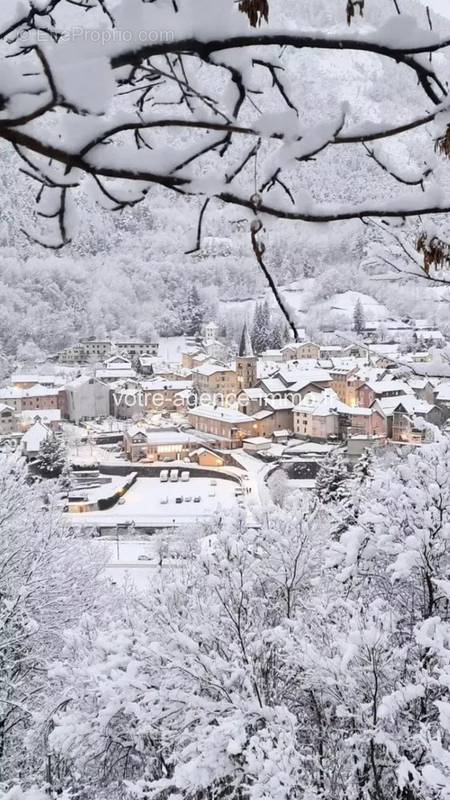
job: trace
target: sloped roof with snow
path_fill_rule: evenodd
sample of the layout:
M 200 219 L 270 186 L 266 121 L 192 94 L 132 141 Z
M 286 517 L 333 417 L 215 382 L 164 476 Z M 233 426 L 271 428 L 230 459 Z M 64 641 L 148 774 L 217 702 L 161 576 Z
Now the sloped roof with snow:
M 211 376 L 216 373 L 225 372 L 231 372 L 235 371 L 229 366 L 226 366 L 218 364 L 207 363 L 193 370 L 193 375 L 197 374 L 203 376 L 207 377 Z
M 394 410 L 395 411 L 401 405 L 409 415 L 420 414 L 429 414 L 435 407 L 434 405 L 427 402 L 412 395 L 409 395 L 404 397 L 398 398 L 398 403 Z
M 301 366 L 296 367 L 288 364 L 279 369 L 279 376 L 285 383 L 290 385 L 295 384 L 300 384 L 304 386 L 308 385 L 310 383 L 322 383 L 331 381 L 331 377 L 329 371 L 321 368 L 315 368 L 306 370 Z
M 342 414 L 354 416 L 372 416 L 372 410 L 367 408 L 359 407 L 351 407 L 341 401 L 336 393 L 332 389 L 328 389 L 321 393 L 312 392 L 305 395 L 301 403 L 297 404 L 294 408 L 294 412 L 299 413 L 310 414 L 316 416 L 328 416 L 332 414 Z
M 36 421 L 22 437 L 22 446 L 25 452 L 38 452 L 43 441 L 51 435 L 51 433 L 48 427 L 40 421 Z
M 406 394 L 412 394 L 412 388 L 406 383 L 401 381 L 385 379 L 380 381 L 366 382 L 369 387 L 375 394 L 380 395 L 385 393 L 394 391 Z
M 450 402 L 450 382 L 440 383 L 436 388 L 436 399 L 441 401 Z
M 192 387 L 192 381 L 188 380 L 166 380 L 157 378 L 153 380 L 144 382 L 141 385 L 143 390 L 147 392 L 182 391 Z
M 190 416 L 207 418 L 213 420 L 223 421 L 228 423 L 235 424 L 250 422 L 254 421 L 254 417 L 249 416 L 235 409 L 226 407 L 216 407 L 205 405 L 201 405 L 189 411 Z
M 29 397 L 52 396 L 56 396 L 60 393 L 58 388 L 50 388 L 41 384 L 37 384 L 32 387 L 23 391 L 23 397 Z

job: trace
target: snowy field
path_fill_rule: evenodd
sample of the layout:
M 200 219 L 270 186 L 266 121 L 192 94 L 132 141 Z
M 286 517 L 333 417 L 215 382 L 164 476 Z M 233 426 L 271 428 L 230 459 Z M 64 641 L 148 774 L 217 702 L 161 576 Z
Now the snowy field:
M 211 478 L 192 478 L 187 482 L 161 483 L 158 478 L 139 478 L 124 496 L 123 504 L 116 504 L 112 509 L 81 514 L 69 514 L 71 522 L 105 526 L 134 522 L 136 526 L 171 526 L 191 523 L 198 519 L 206 519 L 216 514 L 236 507 L 235 489 L 239 484 L 217 477 L 215 486 L 211 486 Z M 183 497 L 183 502 L 177 504 L 176 499 Z M 194 502 L 194 497 L 200 497 L 200 502 Z

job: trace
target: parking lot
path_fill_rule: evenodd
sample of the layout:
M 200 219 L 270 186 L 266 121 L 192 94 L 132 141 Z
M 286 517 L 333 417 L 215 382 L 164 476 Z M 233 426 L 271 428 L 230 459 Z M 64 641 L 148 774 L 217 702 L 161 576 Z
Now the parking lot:
M 109 510 L 70 515 L 74 522 L 86 524 L 112 525 L 134 523 L 136 527 L 171 527 L 193 522 L 197 519 L 207 519 L 218 513 L 237 507 L 235 489 L 239 487 L 236 482 L 219 478 L 213 479 L 201 477 L 191 477 L 188 482 L 162 483 L 156 478 L 139 478 L 124 496 L 123 501 Z

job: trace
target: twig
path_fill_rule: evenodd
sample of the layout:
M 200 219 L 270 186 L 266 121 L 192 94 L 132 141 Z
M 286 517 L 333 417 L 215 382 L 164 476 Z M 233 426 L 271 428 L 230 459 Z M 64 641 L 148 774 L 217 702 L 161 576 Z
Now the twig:
M 257 237 L 263 228 L 263 223 L 257 218 L 251 222 L 251 240 L 254 253 L 258 263 L 268 282 L 269 286 L 276 301 L 294 336 L 295 342 L 300 342 L 300 337 L 296 325 L 290 314 L 289 308 L 285 303 L 280 293 L 270 272 L 263 259 L 265 248 L 264 244 L 259 242 Z

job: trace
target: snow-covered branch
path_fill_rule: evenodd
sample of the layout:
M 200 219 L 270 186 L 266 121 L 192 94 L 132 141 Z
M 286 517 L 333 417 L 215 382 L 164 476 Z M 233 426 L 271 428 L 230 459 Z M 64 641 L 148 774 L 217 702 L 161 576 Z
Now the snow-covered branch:
M 115 209 L 140 202 L 155 185 L 186 195 L 198 195 L 251 210 L 251 196 L 257 187 L 263 192 L 261 212 L 284 219 L 323 222 L 370 217 L 413 216 L 449 212 L 450 195 L 436 173 L 426 169 L 418 181 L 403 181 L 410 192 L 396 197 L 383 189 L 371 203 L 331 202 L 307 195 L 305 171 L 329 156 L 330 149 L 411 135 L 425 128 L 432 136 L 423 141 L 432 162 L 435 141 L 445 135 L 450 116 L 446 84 L 448 38 L 430 30 L 425 18 L 404 17 L 387 10 L 378 28 L 353 20 L 351 31 L 337 15 L 334 30 L 299 23 L 289 24 L 289 2 L 281 9 L 271 2 L 269 21 L 266 13 L 260 15 L 260 27 L 251 27 L 252 12 L 229 0 L 217 0 L 212 20 L 205 0 L 118 3 L 102 0 L 75 3 L 63 0 L 37 4 L 25 15 L 2 9 L 0 44 L 7 68 L 1 85 L 0 138 L 13 145 L 27 162 L 27 173 L 41 184 L 38 196 L 40 216 L 56 228 L 38 239 L 57 248 L 72 238 L 70 195 L 75 185 L 94 184 L 99 198 Z M 302 102 L 294 80 L 300 64 L 308 69 L 309 54 L 326 51 L 339 61 L 344 53 L 356 60 L 362 55 L 380 62 L 380 92 L 390 93 L 383 70 L 387 63 L 399 73 L 398 87 L 415 92 L 417 113 L 404 120 L 369 121 L 361 119 L 355 99 L 336 81 L 337 107 L 322 110 L 313 123 L 301 114 Z M 310 83 L 320 109 L 321 83 Z M 258 142 L 258 154 L 247 155 Z M 382 172 L 384 160 L 373 160 Z M 391 169 L 389 175 L 402 174 L 402 170 Z M 121 185 L 128 184 L 126 201 Z M 342 195 L 337 183 L 334 196 Z M 381 108 L 377 120 L 386 117 Z

